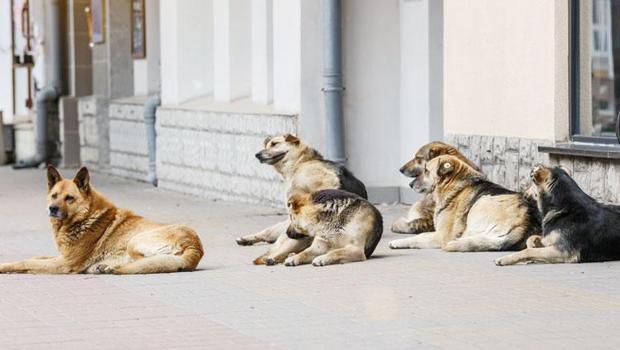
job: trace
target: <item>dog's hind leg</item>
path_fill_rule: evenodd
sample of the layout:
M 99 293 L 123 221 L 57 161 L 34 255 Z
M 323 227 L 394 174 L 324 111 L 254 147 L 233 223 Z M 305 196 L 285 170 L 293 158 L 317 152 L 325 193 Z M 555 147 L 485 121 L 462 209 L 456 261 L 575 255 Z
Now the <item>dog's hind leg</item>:
M 290 253 L 298 253 L 309 247 L 312 244 L 313 238 L 293 239 L 289 238 L 285 233 L 279 237 L 274 245 L 263 255 L 255 259 L 253 263 L 256 265 L 273 265 L 284 262 Z
M 507 242 L 504 238 L 500 238 L 492 236 L 488 236 L 483 234 L 478 234 L 478 235 L 462 237 L 448 242 L 444 247 L 443 250 L 450 252 L 469 252 L 492 251 L 497 251 L 502 250 L 506 247 L 515 245 L 511 242 Z
M 362 248 L 352 245 L 341 248 L 332 250 L 325 254 L 317 257 L 312 260 L 312 265 L 317 266 L 323 266 L 335 264 L 341 264 L 350 262 L 354 262 L 365 261 L 366 257 Z
M 284 263 L 287 266 L 296 266 L 311 263 L 316 257 L 326 253 L 329 249 L 329 245 L 323 240 L 319 238 L 315 237 L 311 244 L 308 248 L 297 254 L 287 257 Z
M 555 263 L 571 263 L 578 262 L 576 256 L 561 251 L 554 246 L 549 246 L 542 248 L 528 248 L 518 252 L 501 257 L 495 260 L 495 264 L 498 266 L 503 266 L 517 264 L 523 262 L 532 262 Z
M 526 247 L 529 248 L 540 248 L 544 247 L 544 244 L 542 242 L 542 236 L 538 235 L 531 235 L 526 241 Z
M 389 242 L 389 247 L 392 249 L 434 249 L 441 248 L 441 245 L 439 241 L 440 237 L 436 232 L 425 232 L 412 237 L 405 238 L 396 240 Z
M 194 268 L 189 264 L 187 259 L 183 256 L 161 254 L 163 255 L 155 255 L 139 259 L 125 265 L 113 268 L 108 272 L 104 272 L 102 273 L 125 274 L 140 274 L 161 273 L 165 273 L 194 270 Z
M 131 258 L 131 262 L 119 266 L 115 266 L 107 270 L 102 265 L 103 271 L 97 271 L 101 273 L 128 274 L 164 273 L 168 272 L 187 271 L 194 270 L 203 256 L 204 252 L 199 238 L 194 231 L 184 226 L 178 225 L 169 225 L 156 230 L 143 232 L 136 235 L 127 243 L 127 254 Z
M 246 246 L 251 245 L 262 242 L 273 243 L 277 240 L 279 236 L 285 233 L 290 224 L 290 220 L 287 220 L 267 228 L 255 234 L 248 235 L 235 239 L 238 245 Z

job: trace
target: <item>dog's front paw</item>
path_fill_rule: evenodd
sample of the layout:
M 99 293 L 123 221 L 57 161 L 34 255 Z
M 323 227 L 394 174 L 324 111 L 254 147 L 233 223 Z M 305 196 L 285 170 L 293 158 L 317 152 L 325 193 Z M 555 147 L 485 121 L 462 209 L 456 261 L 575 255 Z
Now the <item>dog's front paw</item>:
M 241 246 L 249 246 L 254 244 L 254 241 L 247 239 L 243 237 L 240 237 L 236 239 L 236 243 Z
M 96 266 L 95 265 L 94 272 L 96 274 L 113 274 L 115 273 L 115 269 L 112 267 L 106 264 L 100 264 Z
M 391 227 L 391 231 L 395 233 L 409 233 L 410 229 L 410 227 L 409 222 L 405 219 L 407 218 L 399 218 L 393 223 Z
M 406 249 L 411 248 L 406 244 L 407 243 L 402 241 L 404 240 L 393 240 L 388 243 L 389 248 L 394 249 Z
M 287 257 L 283 264 L 286 266 L 296 266 L 301 265 L 301 262 L 298 255 L 294 255 Z
M 494 260 L 496 266 L 505 266 L 509 265 L 507 260 L 506 257 L 501 257 Z
M 0 273 L 6 273 L 10 272 L 10 270 L 9 265 L 11 265 L 7 263 L 3 263 L 1 264 L 0 265 Z
M 443 248 L 444 251 L 449 252 L 456 252 L 463 251 L 463 248 L 461 248 L 461 244 L 458 241 L 454 240 L 446 243 L 446 244 Z
M 312 262 L 312 265 L 315 266 L 324 266 L 329 265 L 328 259 L 324 256 L 319 256 L 315 258 L 314 258 Z

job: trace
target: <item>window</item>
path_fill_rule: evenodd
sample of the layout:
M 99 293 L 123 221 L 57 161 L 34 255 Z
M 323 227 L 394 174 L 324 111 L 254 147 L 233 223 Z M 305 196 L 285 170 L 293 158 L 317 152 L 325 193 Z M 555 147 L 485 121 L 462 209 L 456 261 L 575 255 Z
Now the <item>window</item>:
M 600 143 L 620 143 L 620 122 L 618 118 L 620 110 L 620 0 L 572 0 L 571 5 L 571 126 L 572 140 Z

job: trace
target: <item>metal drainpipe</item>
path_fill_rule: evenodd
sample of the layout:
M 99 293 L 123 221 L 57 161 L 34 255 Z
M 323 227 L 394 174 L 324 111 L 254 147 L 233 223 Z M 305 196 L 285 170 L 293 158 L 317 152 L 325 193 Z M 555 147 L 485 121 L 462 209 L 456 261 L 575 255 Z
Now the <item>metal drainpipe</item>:
M 341 25 L 341 0 L 322 0 L 323 28 L 323 90 L 325 101 L 326 121 L 327 157 L 338 164 L 345 165 L 346 161 L 344 138 L 343 104 L 342 97 L 344 88 L 342 74 L 342 48 Z
M 157 187 L 156 158 L 156 132 L 155 128 L 156 116 L 156 110 L 161 104 L 160 94 L 151 95 L 147 100 L 144 106 L 144 116 L 146 131 L 148 150 L 149 163 L 148 164 L 148 174 L 147 181 Z
M 46 59 L 49 65 L 50 79 L 48 86 L 44 88 L 37 93 L 35 101 L 36 115 L 35 123 L 36 135 L 36 153 L 34 157 L 14 165 L 14 169 L 38 167 L 42 163 L 47 162 L 49 158 L 48 146 L 48 103 L 57 100 L 59 96 L 61 83 L 60 70 L 61 51 L 60 46 L 60 21 L 59 0 L 54 0 L 49 3 L 49 24 L 46 29 L 49 33 L 48 40 L 50 47 L 50 56 Z
M 616 130 L 616 134 L 619 144 L 620 142 L 620 112 L 618 116 L 617 115 Z

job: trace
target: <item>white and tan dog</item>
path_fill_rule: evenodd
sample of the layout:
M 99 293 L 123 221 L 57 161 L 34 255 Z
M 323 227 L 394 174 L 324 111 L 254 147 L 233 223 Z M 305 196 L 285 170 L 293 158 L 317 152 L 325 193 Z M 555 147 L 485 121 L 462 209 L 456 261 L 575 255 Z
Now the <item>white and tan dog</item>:
M 441 248 L 447 251 L 456 251 L 460 252 L 512 250 L 524 247 L 526 240 L 529 236 L 540 232 L 540 220 L 536 204 L 521 193 L 513 192 L 487 180 L 485 176 L 457 157 L 449 155 L 442 155 L 429 161 L 414 187 L 418 187 L 425 192 L 432 193 L 435 202 L 434 221 L 435 231 L 422 233 L 413 237 L 396 240 L 389 243 L 390 248 L 396 249 L 407 248 Z

